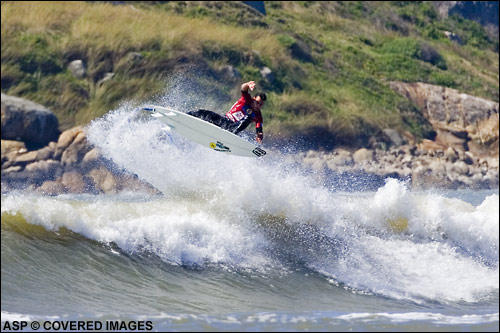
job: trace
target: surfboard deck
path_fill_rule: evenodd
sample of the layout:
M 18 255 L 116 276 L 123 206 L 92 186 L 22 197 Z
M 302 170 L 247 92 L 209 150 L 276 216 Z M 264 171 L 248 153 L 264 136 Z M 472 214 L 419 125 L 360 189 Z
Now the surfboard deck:
M 249 157 L 260 157 L 266 155 L 266 151 L 259 147 L 228 131 L 222 129 L 215 125 L 190 115 L 168 108 L 157 106 L 147 106 L 142 110 L 150 112 L 152 116 L 158 119 L 168 126 L 168 128 L 173 130 L 191 141 L 216 151 L 228 154 Z

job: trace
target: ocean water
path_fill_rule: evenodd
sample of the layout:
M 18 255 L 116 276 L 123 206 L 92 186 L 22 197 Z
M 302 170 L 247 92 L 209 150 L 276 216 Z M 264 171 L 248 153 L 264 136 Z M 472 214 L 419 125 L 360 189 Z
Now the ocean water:
M 372 192 L 342 192 L 321 183 L 315 175 L 287 162 L 278 151 L 259 159 L 228 156 L 188 142 L 172 133 L 166 133 L 159 122 L 142 118 L 126 106 L 90 124 L 87 128 L 88 139 L 100 148 L 106 157 L 158 188 L 164 195 L 158 196 L 135 192 L 112 195 L 63 195 L 51 197 L 19 192 L 1 194 L 1 300 L 2 328 L 14 322 L 71 322 L 80 321 L 140 323 L 149 322 L 154 331 L 499 331 L 499 191 L 413 191 L 403 182 L 388 178 L 385 185 Z M 35 330 L 28 325 L 24 331 Z

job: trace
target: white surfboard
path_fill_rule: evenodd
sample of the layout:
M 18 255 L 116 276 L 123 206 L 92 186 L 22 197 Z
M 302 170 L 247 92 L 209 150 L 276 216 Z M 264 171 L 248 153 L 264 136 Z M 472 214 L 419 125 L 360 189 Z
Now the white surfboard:
M 222 129 L 215 125 L 190 115 L 168 108 L 157 106 L 147 106 L 142 109 L 151 112 L 152 116 L 160 120 L 168 126 L 168 128 L 173 130 L 190 140 L 211 149 L 228 154 L 250 157 L 260 157 L 265 155 L 266 151 L 259 147 L 228 131 Z

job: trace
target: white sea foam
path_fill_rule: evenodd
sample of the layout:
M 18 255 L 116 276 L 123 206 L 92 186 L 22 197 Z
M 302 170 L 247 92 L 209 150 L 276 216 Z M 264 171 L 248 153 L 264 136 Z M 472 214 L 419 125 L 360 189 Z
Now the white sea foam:
M 241 325 L 247 323 L 278 323 L 282 324 L 319 323 L 323 322 L 340 323 L 340 321 L 353 322 L 386 322 L 399 323 L 423 321 L 437 324 L 448 325 L 479 324 L 485 323 L 498 322 L 499 318 L 499 313 L 489 313 L 480 315 L 476 314 L 470 315 L 449 315 L 431 312 L 402 312 L 388 313 L 384 312 L 376 313 L 357 313 L 341 314 L 334 312 L 312 312 L 299 315 L 292 313 L 258 312 L 259 313 L 247 314 L 215 315 L 215 316 L 206 315 L 161 313 L 156 315 L 135 315 L 127 319 L 146 321 L 151 320 L 157 329 L 160 326 L 189 321 L 198 322 L 203 322 L 220 325 L 221 324 L 236 324 Z M 1 313 L 2 322 L 25 321 L 29 322 L 36 321 L 73 321 L 85 319 L 92 320 L 111 320 L 120 319 L 120 316 L 100 315 L 86 315 L 70 316 L 66 315 L 56 316 L 46 316 L 27 314 L 22 314 L 3 311 Z
M 29 223 L 41 225 L 50 230 L 56 230 L 63 227 L 92 239 L 105 243 L 115 243 L 123 250 L 130 253 L 145 251 L 155 254 L 167 262 L 174 264 L 202 264 L 206 262 L 260 266 L 266 262 L 256 249 L 260 242 L 258 234 L 253 234 L 208 210 L 204 211 L 193 202 L 161 200 L 152 202 L 123 202 L 110 200 L 78 202 L 67 198 L 54 199 L 45 197 L 35 197 L 23 195 L 2 197 L 2 213 L 21 213 Z
M 312 178 L 276 159 L 246 159 L 219 154 L 199 146 L 168 144 L 155 140 L 152 132 L 156 125 L 152 122 L 140 124 L 132 131 L 120 128 L 123 137 L 117 140 L 91 126 L 92 136 L 112 159 L 120 161 L 130 170 L 146 178 L 168 195 L 181 188 L 204 197 L 221 210 L 223 218 L 245 225 L 251 224 L 255 217 L 264 214 L 283 216 L 289 224 L 309 223 L 317 226 L 330 237 L 344 240 L 349 249 L 336 259 L 329 256 L 308 257 L 310 267 L 335 278 L 351 287 L 401 298 L 413 297 L 455 301 L 461 300 L 472 301 L 479 299 L 498 287 L 498 195 L 489 196 L 480 206 L 475 207 L 461 200 L 427 193 L 412 193 L 404 183 L 392 180 L 372 195 L 346 195 L 336 194 L 316 185 Z M 117 146 L 118 142 L 137 141 L 143 131 L 147 133 L 146 149 L 139 149 L 144 163 L 132 165 Z M 389 223 L 394 220 L 407 221 L 398 234 Z M 110 117 L 124 117 L 123 111 L 118 111 Z M 130 153 L 139 159 L 139 154 L 135 148 Z M 162 167 L 151 170 L 149 163 Z M 104 123 L 113 122 L 113 119 L 104 119 Z M 174 151 L 164 152 L 165 146 Z M 172 134 L 173 140 L 181 139 Z
M 50 230 L 64 227 L 100 242 L 117 244 L 122 250 L 131 253 L 145 251 L 153 253 L 169 263 L 200 265 L 207 263 L 221 263 L 258 269 L 274 264 L 275 259 L 270 253 L 299 252 L 307 266 L 354 290 L 416 301 L 429 299 L 441 302 L 478 301 L 498 290 L 499 280 L 498 262 L 499 212 L 498 195 L 491 195 L 476 207 L 462 200 L 447 198 L 439 194 L 411 192 L 405 184 L 392 179 L 375 193 L 335 193 L 317 184 L 314 178 L 287 164 L 278 157 L 267 156 L 261 159 L 250 159 L 224 155 L 186 141 L 174 133 L 166 134 L 155 120 L 138 119 L 138 113 L 125 106 L 93 122 L 87 129 L 89 140 L 101 149 L 105 156 L 152 184 L 164 193 L 164 197 L 138 202 L 121 197 L 81 199 L 70 197 L 48 198 L 23 194 L 2 196 L 2 213 L 21 213 L 29 223 L 41 225 Z M 311 231 L 326 237 L 308 238 L 299 231 L 296 236 L 298 244 L 279 245 L 266 236 L 266 228 L 277 222 L 272 217 L 290 226 L 299 227 L 302 223 L 315 227 Z M 333 239 L 332 244 L 317 244 L 317 239 Z M 393 221 L 400 223 L 394 228 Z M 291 232 L 285 228 L 280 232 Z
M 438 324 L 458 325 L 469 324 L 475 324 L 499 321 L 499 313 L 494 313 L 482 315 L 445 315 L 440 313 L 422 312 L 407 312 L 403 313 L 355 313 L 339 316 L 336 318 L 348 321 L 357 321 L 372 322 L 379 321 L 383 318 L 387 319 L 391 322 L 396 323 L 401 323 L 413 321 L 426 321 Z

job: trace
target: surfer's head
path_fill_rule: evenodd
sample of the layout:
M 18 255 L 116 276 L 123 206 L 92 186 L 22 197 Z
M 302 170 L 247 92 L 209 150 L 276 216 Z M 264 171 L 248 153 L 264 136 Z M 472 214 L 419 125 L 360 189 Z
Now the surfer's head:
M 259 94 L 254 97 L 253 96 L 252 105 L 252 109 L 256 109 L 260 110 L 267 98 L 266 94 L 264 93 L 259 93 Z

